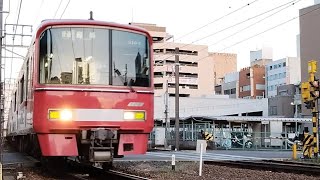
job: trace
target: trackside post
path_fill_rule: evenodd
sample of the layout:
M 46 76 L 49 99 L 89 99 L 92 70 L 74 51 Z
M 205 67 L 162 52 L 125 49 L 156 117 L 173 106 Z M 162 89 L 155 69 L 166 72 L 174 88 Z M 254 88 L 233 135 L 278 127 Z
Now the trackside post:
M 175 155 L 173 153 L 172 158 L 172 170 L 176 171 L 175 170 Z
M 199 176 L 202 176 L 202 166 L 203 162 L 202 158 L 203 152 L 203 145 L 201 142 L 200 147 L 200 159 L 199 172 Z

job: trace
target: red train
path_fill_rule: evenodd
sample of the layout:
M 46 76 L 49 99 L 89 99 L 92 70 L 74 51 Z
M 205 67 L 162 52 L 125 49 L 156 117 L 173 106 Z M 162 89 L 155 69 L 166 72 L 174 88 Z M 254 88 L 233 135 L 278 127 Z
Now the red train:
M 90 20 L 44 20 L 38 28 L 30 46 L 19 76 L 12 98 L 8 124 L 8 139 L 18 146 L 19 150 L 31 153 L 43 158 L 57 158 L 75 156 L 82 162 L 100 164 L 105 168 L 112 164 L 113 157 L 131 154 L 142 154 L 146 152 L 147 148 L 148 137 L 153 127 L 154 96 L 153 83 L 152 39 L 146 30 L 134 26 Z

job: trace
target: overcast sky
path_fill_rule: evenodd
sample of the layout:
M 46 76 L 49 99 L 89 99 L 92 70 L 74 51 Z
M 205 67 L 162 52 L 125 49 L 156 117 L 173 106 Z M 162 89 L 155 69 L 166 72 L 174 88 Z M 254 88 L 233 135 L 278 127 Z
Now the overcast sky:
M 34 31 L 43 19 L 61 18 L 74 19 L 89 19 L 89 11 L 93 11 L 93 16 L 95 20 L 109 21 L 126 24 L 130 22 L 151 23 L 167 27 L 167 32 L 174 35 L 176 42 L 201 44 L 209 46 L 209 50 L 213 52 L 226 52 L 238 54 L 238 69 L 249 66 L 250 62 L 249 56 L 251 51 L 266 46 L 273 48 L 273 56 L 275 60 L 288 56 L 296 56 L 296 35 L 299 34 L 299 19 L 297 18 L 281 26 L 245 41 L 244 40 L 269 29 L 293 18 L 299 16 L 299 9 L 315 4 L 313 0 L 296 0 L 294 4 L 290 3 L 293 0 L 202 0 L 198 1 L 184 0 L 163 0 L 159 1 L 145 0 L 64 0 L 22 0 L 21 11 L 20 10 L 19 24 L 29 24 L 34 26 Z M 4 11 L 10 11 L 9 15 L 5 14 L 4 17 L 6 24 L 15 24 L 17 21 L 20 0 L 4 0 Z M 20 65 L 21 60 L 14 60 L 12 77 L 16 76 Z M 266 14 L 262 15 L 257 18 L 247 19 L 287 3 L 288 4 Z M 208 25 L 186 36 L 184 35 L 205 25 Z M 10 68 L 11 60 L 6 61 L 6 69 Z M 16 47 L 14 52 L 24 53 Z M 6 70 L 6 77 L 11 76 L 7 74 L 11 70 Z M 6 56 L 11 56 L 10 52 L 6 52 Z M 6 32 L 12 31 L 12 28 L 8 28 Z M 260 23 L 254 23 L 264 18 Z M 222 16 L 221 20 L 215 21 Z M 229 36 L 235 33 L 237 35 Z M 10 41 L 8 37 L 7 44 Z M 239 25 L 233 26 L 238 23 Z

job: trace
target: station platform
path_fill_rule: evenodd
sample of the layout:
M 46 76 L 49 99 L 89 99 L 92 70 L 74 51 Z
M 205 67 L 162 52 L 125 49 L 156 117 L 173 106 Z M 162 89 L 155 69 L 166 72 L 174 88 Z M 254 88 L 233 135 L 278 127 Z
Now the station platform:
M 31 167 L 36 165 L 39 161 L 28 155 L 27 154 L 18 152 L 10 146 L 6 144 L 3 146 L 2 157 L 2 164 L 4 168 L 9 166 L 24 167 Z

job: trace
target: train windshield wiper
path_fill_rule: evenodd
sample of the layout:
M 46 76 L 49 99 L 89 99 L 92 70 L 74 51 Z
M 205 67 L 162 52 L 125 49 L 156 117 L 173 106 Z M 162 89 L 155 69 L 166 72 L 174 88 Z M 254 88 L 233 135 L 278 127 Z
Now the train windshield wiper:
M 131 92 L 135 92 L 135 91 L 132 86 L 132 85 L 134 81 L 133 79 L 130 79 L 129 83 L 125 80 L 127 79 L 121 76 L 121 72 L 116 68 L 114 68 L 114 71 L 117 76 L 119 76 L 119 78 L 123 84 L 125 86 L 129 87 Z

